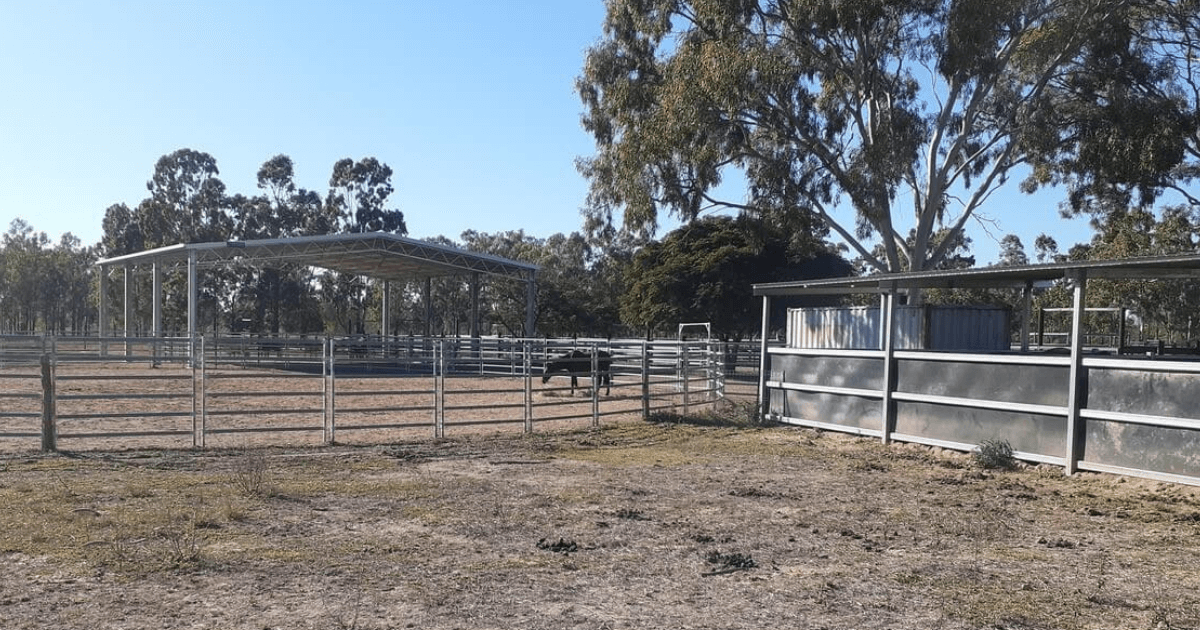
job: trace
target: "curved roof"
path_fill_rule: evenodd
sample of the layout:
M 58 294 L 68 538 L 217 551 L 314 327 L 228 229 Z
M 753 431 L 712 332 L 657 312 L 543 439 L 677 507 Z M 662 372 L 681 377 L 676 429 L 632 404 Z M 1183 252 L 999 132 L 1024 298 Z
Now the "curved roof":
M 432 243 L 388 233 L 372 232 L 240 241 L 181 244 L 100 260 L 96 264 L 104 268 L 128 265 L 187 262 L 194 254 L 198 265 L 210 266 L 234 260 L 296 263 L 387 280 L 403 280 L 476 273 L 532 281 L 539 267 L 532 264 Z

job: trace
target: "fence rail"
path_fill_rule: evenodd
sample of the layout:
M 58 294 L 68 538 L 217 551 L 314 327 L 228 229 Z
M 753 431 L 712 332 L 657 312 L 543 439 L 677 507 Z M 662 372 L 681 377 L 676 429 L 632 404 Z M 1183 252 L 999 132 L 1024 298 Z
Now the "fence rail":
M 538 427 L 587 421 L 593 426 L 611 417 L 644 417 L 663 410 L 695 412 L 731 395 L 753 397 L 758 359 L 755 344 L 589 340 L 342 337 L 338 338 L 229 336 L 186 338 L 0 336 L 0 450 L 33 448 L 39 439 L 43 450 L 58 450 L 60 442 L 72 448 L 213 447 L 289 443 L 379 442 L 421 432 L 439 437 L 471 427 L 515 427 L 528 433 Z M 567 375 L 553 375 L 544 383 L 546 364 L 572 350 L 611 355 L 610 386 L 600 385 L 599 360 L 576 375 L 581 386 L 573 388 Z
M 1042 353 L 1018 354 L 975 354 L 910 351 L 853 351 L 818 349 L 779 348 L 769 351 L 767 378 L 763 379 L 769 400 L 766 411 L 786 423 L 967 451 L 988 440 L 1007 440 L 1020 459 L 1074 469 L 1117 473 L 1200 486 L 1200 416 L 1195 403 L 1200 387 L 1200 362 L 1146 357 L 1112 358 L 1102 355 L 1080 357 L 1079 370 L 1073 370 L 1071 357 Z

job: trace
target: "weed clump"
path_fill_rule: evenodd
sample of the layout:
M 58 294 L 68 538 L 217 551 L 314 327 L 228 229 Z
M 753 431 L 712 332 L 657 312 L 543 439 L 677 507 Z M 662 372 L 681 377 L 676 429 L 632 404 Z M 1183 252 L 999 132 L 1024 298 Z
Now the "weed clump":
M 735 402 L 726 400 L 718 409 L 705 411 L 697 414 L 686 415 L 673 412 L 660 411 L 650 414 L 646 420 L 655 424 L 683 424 L 695 426 L 735 428 L 765 428 L 779 425 L 781 421 L 777 414 L 763 415 L 759 406 L 753 402 Z
M 973 452 L 973 458 L 976 464 L 985 469 L 992 470 L 1012 470 L 1017 467 L 1017 463 L 1012 446 L 1006 440 L 983 440 Z
M 273 492 L 268 480 L 269 465 L 266 456 L 260 451 L 248 451 L 234 461 L 230 481 L 233 487 L 246 496 L 256 497 L 269 496 Z

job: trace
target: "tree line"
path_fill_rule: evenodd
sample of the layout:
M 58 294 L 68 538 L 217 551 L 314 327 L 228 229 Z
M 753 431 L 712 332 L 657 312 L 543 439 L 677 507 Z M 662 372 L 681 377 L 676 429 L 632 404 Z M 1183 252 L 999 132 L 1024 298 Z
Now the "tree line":
M 861 260 L 849 260 L 816 229 L 803 229 L 747 214 L 698 218 L 656 240 L 612 231 L 606 239 L 578 232 L 539 238 L 517 230 L 489 234 L 468 230 L 457 240 L 438 235 L 429 241 L 540 265 L 535 316 L 537 334 L 551 336 L 671 336 L 681 322 L 711 322 L 719 337 L 733 339 L 756 335 L 760 325 L 759 302 L 751 296 L 752 283 L 854 274 L 866 267 Z M 388 206 L 391 169 L 373 158 L 337 162 L 326 195 L 296 186 L 290 158 L 275 155 L 258 170 L 258 195 L 227 194 L 210 155 L 184 149 L 159 159 L 145 199 L 133 209 L 119 203 L 106 210 L 102 242 L 87 247 L 70 233 L 55 243 L 24 220 L 15 220 L 0 240 L 0 327 L 4 332 L 95 333 L 98 329 L 96 260 L 176 243 L 288 237 L 359 231 L 407 232 L 403 213 Z M 326 334 L 457 335 L 469 332 L 470 290 L 467 277 L 448 277 L 392 284 L 391 330 L 381 330 L 382 286 L 371 279 L 293 264 L 233 263 L 201 273 L 200 310 L 204 332 L 268 334 Z M 1194 205 L 1178 205 L 1159 213 L 1134 207 L 1095 220 L 1095 238 L 1061 252 L 1053 237 L 1039 236 L 1031 256 L 1016 235 L 1002 238 L 999 266 L 1196 252 L 1200 241 L 1200 210 Z M 1200 331 L 1193 307 L 1200 298 L 1198 283 L 1177 280 L 1149 282 L 1094 281 L 1089 305 L 1128 307 L 1173 343 L 1195 340 Z M 525 289 L 515 280 L 492 279 L 479 287 L 483 334 L 525 336 Z M 925 298 L 932 303 L 987 303 L 1019 308 L 1019 294 L 1011 291 L 931 291 Z M 150 277 L 134 274 L 130 290 L 133 334 L 148 334 L 150 325 Z M 961 268 L 975 266 L 969 239 L 961 238 L 940 267 Z M 186 327 L 184 306 L 178 298 L 164 303 L 165 328 L 176 335 Z M 1035 308 L 1069 305 L 1069 293 L 1059 286 L 1036 293 Z M 186 280 L 182 268 L 164 275 L 165 292 L 182 297 Z M 109 282 L 112 303 L 121 303 L 125 289 L 120 276 Z M 428 288 L 432 319 L 426 323 Z M 801 304 L 776 301 L 779 309 Z
M 94 333 L 99 330 L 97 260 L 180 243 L 213 242 L 360 232 L 408 233 L 403 212 L 389 206 L 392 170 L 374 158 L 339 160 L 333 167 L 326 194 L 307 189 L 295 183 L 293 160 L 282 154 L 267 160 L 258 171 L 256 194 L 230 193 L 221 180 L 215 157 L 183 148 L 157 160 L 146 197 L 133 208 L 120 202 L 105 210 L 101 242 L 87 247 L 69 233 L 57 244 L 23 220 L 14 221 L 0 244 L 0 323 L 3 332 Z M 431 242 L 540 265 L 534 315 L 538 334 L 556 336 L 666 335 L 681 321 L 714 321 L 722 335 L 740 337 L 757 332 L 759 321 L 749 294 L 752 281 L 785 279 L 808 263 L 817 274 L 846 274 L 851 268 L 823 239 L 801 237 L 747 218 L 713 217 L 696 222 L 657 241 L 626 236 L 601 242 L 577 232 L 539 238 L 517 230 L 491 234 L 468 230 L 457 240 L 438 235 Z M 290 263 L 263 264 L 237 261 L 206 269 L 199 275 L 198 312 L 203 332 L 267 334 L 323 334 L 458 335 L 469 331 L 470 289 L 466 276 L 392 283 L 390 330 L 382 330 L 382 284 L 373 279 Z M 479 290 L 483 334 L 524 336 L 526 291 L 516 280 L 485 279 Z M 120 304 L 130 296 L 130 322 L 123 322 L 125 309 L 113 309 L 111 329 L 141 335 L 151 333 L 151 271 L 134 270 L 127 290 L 123 274 L 109 278 L 109 304 Z M 185 270 L 181 265 L 164 273 L 163 321 L 168 335 L 186 331 Z

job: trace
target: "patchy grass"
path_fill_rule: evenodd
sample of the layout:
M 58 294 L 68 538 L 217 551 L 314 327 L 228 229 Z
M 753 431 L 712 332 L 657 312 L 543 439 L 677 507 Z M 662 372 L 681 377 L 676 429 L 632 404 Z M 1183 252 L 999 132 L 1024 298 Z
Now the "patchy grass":
M 1199 628 L 1200 496 L 1195 488 L 1087 474 L 1067 478 L 1055 467 L 1022 466 L 996 474 L 964 454 L 792 428 L 681 420 L 613 425 L 599 430 L 400 443 L 381 447 L 210 452 L 133 452 L 107 455 L 12 458 L 0 471 L 0 553 L 0 615 L 11 628 L 165 627 L 200 618 L 220 627 L 357 628 L 629 627 L 994 628 Z

